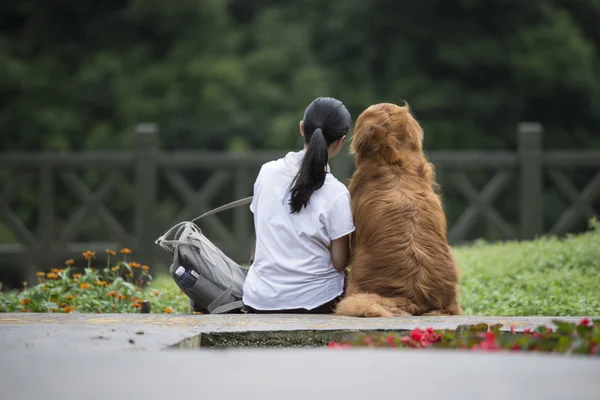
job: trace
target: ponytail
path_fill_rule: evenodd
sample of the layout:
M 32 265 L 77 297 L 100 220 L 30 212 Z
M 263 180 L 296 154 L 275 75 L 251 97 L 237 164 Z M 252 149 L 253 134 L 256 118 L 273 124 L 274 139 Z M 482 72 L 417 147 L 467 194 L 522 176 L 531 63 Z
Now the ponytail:
M 291 196 L 289 203 L 292 213 L 297 213 L 308 204 L 312 193 L 322 187 L 324 183 L 326 175 L 326 168 L 328 160 L 328 147 L 323 132 L 323 128 L 319 126 L 315 129 L 310 138 L 307 149 L 300 168 L 292 183 Z

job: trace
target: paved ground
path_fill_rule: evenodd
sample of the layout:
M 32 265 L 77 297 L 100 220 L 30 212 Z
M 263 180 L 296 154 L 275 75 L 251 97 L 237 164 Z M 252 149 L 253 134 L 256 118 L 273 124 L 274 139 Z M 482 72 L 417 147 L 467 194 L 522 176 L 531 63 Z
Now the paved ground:
M 236 399 L 369 399 L 413 396 L 449 399 L 600 399 L 600 359 L 544 355 L 480 354 L 455 351 L 410 351 L 310 349 L 294 350 L 247 349 L 225 350 L 164 350 L 169 346 L 198 335 L 222 332 L 265 332 L 302 331 L 309 335 L 317 331 L 358 330 L 396 330 L 420 327 L 451 328 L 464 323 L 503 323 L 508 330 L 512 324 L 519 329 L 551 324 L 552 318 L 436 318 L 353 319 L 330 316 L 240 315 L 216 316 L 41 314 L 0 314 L 0 398 L 4 400 L 41 398 L 50 400 L 87 399 L 158 399 L 186 397 Z M 580 317 L 559 319 L 579 321 Z
M 541 325 L 551 325 L 551 317 L 424 317 L 378 318 L 370 319 L 341 317 L 322 315 L 189 315 L 184 316 L 157 314 L 33 314 L 22 314 L 0 314 L 0 350 L 33 349 L 72 349 L 80 351 L 109 350 L 160 350 L 203 333 L 230 332 L 267 332 L 290 331 L 309 331 L 396 330 L 412 329 L 416 327 L 453 328 L 461 324 L 473 324 L 482 322 L 503 324 L 507 330 L 514 325 L 520 330 Z M 581 317 L 561 318 L 578 322 Z
M 533 399 L 556 400 L 598 399 L 600 392 L 600 362 L 596 359 L 562 358 L 520 355 L 490 355 L 449 352 L 336 350 L 261 350 L 118 353 L 112 352 L 77 354 L 70 351 L 61 353 L 40 351 L 27 354 L 11 351 L 3 354 L 0 363 L 0 397 L 4 400 L 59 400 L 82 399 L 88 400 L 181 399 L 307 400 L 311 399 L 431 399 L 458 400 Z

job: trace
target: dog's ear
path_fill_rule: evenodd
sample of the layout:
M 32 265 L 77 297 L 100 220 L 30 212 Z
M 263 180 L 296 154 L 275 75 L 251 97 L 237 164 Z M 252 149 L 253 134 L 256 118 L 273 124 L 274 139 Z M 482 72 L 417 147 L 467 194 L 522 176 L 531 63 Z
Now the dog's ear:
M 371 123 L 368 121 L 359 121 L 363 123 L 357 122 L 356 128 L 350 144 L 350 153 L 362 158 L 369 158 L 379 154 L 382 149 L 387 131 L 388 129 L 376 123 Z

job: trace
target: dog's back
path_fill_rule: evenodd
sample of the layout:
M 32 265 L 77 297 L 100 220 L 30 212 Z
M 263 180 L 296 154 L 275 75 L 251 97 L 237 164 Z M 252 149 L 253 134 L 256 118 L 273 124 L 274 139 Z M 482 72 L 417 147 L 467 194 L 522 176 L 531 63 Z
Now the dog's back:
M 421 152 L 422 131 L 407 109 L 398 106 L 378 105 L 370 108 L 359 117 L 352 147 L 356 157 L 356 169 L 349 188 L 356 231 L 353 241 L 352 258 L 346 297 L 338 306 L 337 313 L 342 315 L 363 316 L 380 316 L 434 314 L 461 314 L 456 291 L 458 273 L 446 237 L 446 221 L 440 199 L 436 192 L 434 169 Z M 373 114 L 383 114 L 383 122 L 373 122 Z M 411 138 L 414 143 L 407 143 Z

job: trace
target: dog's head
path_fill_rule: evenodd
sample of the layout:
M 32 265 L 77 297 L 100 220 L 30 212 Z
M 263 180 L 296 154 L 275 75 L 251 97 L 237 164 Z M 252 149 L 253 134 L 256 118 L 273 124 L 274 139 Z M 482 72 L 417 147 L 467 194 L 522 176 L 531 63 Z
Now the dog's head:
M 379 159 L 387 163 L 393 164 L 401 161 L 405 152 L 422 153 L 423 132 L 419 124 L 411 114 L 408 104 L 401 106 L 389 103 L 381 103 L 370 106 L 358 117 L 353 136 L 351 140 L 350 151 L 354 154 L 358 161 L 370 159 Z

